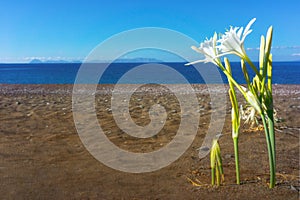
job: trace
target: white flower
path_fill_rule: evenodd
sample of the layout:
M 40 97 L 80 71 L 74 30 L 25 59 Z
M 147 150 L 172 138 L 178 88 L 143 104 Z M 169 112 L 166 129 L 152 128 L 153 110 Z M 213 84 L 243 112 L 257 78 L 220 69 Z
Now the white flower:
M 251 25 L 255 22 L 256 18 L 253 18 L 248 24 L 244 30 L 243 32 L 243 27 L 239 28 L 239 27 L 232 28 L 231 26 L 229 31 L 225 32 L 225 34 L 221 36 L 221 37 L 217 42 L 221 43 L 220 44 L 217 48 L 220 49 L 223 54 L 235 54 L 241 57 L 242 58 L 244 58 L 246 54 L 245 51 L 244 47 L 244 43 L 246 36 L 250 34 L 253 31 L 251 30 L 250 29 Z
M 261 103 L 259 101 L 256 97 L 251 91 L 246 88 L 242 86 L 241 87 L 243 91 L 244 89 L 244 95 L 247 101 L 250 105 L 251 106 L 260 114 L 262 113 Z
M 258 124 L 258 119 L 257 121 L 258 115 L 258 114 L 256 110 L 255 111 L 254 107 L 250 106 L 246 107 L 245 111 L 244 112 L 243 108 L 241 104 L 240 110 L 242 119 L 246 121 L 244 122 L 247 123 L 251 124 L 252 127 L 255 123 Z
M 220 61 L 218 57 L 222 56 L 220 54 L 219 56 L 219 51 L 216 47 L 217 38 L 217 34 L 215 33 L 213 37 L 209 39 L 207 39 L 199 45 L 201 46 L 199 47 L 192 46 L 191 48 L 197 52 L 204 55 L 205 57 L 205 59 L 192 62 L 186 64 L 186 65 L 190 65 L 202 62 L 206 63 L 210 62 L 216 65 L 218 65 Z

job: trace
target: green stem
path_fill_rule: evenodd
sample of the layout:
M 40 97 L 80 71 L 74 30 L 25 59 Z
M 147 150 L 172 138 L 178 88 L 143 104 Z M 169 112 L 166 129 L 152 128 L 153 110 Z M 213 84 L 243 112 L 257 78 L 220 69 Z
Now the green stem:
M 215 168 L 211 168 L 211 185 L 214 185 L 215 183 Z
M 275 163 L 273 157 L 273 150 L 269 133 L 269 129 L 268 129 L 266 121 L 265 116 L 264 114 L 261 114 L 262 119 L 264 127 L 266 139 L 267 143 L 268 153 L 270 169 L 270 183 L 269 188 L 274 188 L 275 186 L 275 168 Z
M 216 176 L 217 186 L 220 186 L 220 174 L 218 166 L 216 168 Z
M 240 182 L 240 174 L 239 163 L 239 159 L 238 144 L 238 138 L 233 138 L 234 146 L 235 159 L 236 171 L 236 182 L 239 186 Z
M 243 95 L 246 99 L 246 94 L 245 92 L 241 87 L 235 80 L 232 76 L 223 66 L 219 66 L 220 68 L 226 76 L 228 79 L 229 80 L 234 84 Z
M 261 75 L 254 64 L 253 63 L 248 56 L 245 56 L 244 59 L 250 66 L 258 77 L 259 77 L 260 81 L 262 78 L 262 76 Z
M 276 153 L 275 142 L 276 144 L 275 139 L 274 124 L 273 110 L 272 112 L 271 110 L 269 115 L 268 113 L 268 128 L 271 142 L 273 157 L 274 167 L 276 170 Z

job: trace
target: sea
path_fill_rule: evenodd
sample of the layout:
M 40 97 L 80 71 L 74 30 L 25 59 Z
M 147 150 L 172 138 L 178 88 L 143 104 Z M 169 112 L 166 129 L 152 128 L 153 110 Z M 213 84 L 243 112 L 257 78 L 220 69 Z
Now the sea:
M 94 83 L 105 84 L 114 84 L 118 83 L 135 84 L 159 83 L 164 84 L 212 84 L 227 83 L 227 80 L 223 73 L 215 66 L 211 64 L 198 64 L 194 66 L 185 66 L 185 63 L 167 62 L 163 63 L 83 63 L 41 63 L 11 64 L 0 64 L 0 84 L 64 84 L 85 83 L 96 84 Z M 298 62 L 273 62 L 273 84 L 300 84 L 300 61 Z M 244 78 L 239 62 L 231 63 L 232 72 L 238 83 L 245 84 Z M 251 78 L 254 74 L 251 68 L 248 65 L 248 70 Z M 86 74 L 82 76 L 85 72 Z

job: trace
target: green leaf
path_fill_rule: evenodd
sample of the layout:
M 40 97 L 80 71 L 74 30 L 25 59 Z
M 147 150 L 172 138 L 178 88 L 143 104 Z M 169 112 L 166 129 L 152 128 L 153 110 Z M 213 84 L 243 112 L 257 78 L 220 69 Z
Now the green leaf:
M 262 77 L 263 74 L 264 63 L 265 47 L 265 40 L 264 36 L 261 36 L 260 51 L 259 63 L 260 65 L 260 73 Z
M 268 83 L 268 89 L 272 94 L 272 54 L 270 54 L 268 61 L 267 69 Z
M 245 60 L 241 60 L 241 65 L 244 77 L 248 86 L 250 85 L 250 81 L 248 73 L 245 62 L 243 61 Z

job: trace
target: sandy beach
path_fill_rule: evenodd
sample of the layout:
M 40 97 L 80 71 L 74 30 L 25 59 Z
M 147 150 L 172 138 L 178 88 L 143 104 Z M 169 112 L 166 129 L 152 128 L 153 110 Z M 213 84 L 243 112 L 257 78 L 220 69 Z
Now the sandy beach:
M 157 171 L 137 174 L 121 172 L 106 166 L 94 158 L 83 145 L 78 134 L 74 123 L 72 109 L 72 85 L 10 85 L 0 84 L 0 91 L 0 193 L 1 199 L 263 199 L 298 199 L 300 186 L 299 169 L 300 103 L 300 85 L 274 85 L 274 103 L 278 116 L 278 121 L 276 125 L 277 157 L 277 183 L 275 189 L 269 189 L 267 184 L 269 180 L 269 169 L 264 130 L 242 125 L 240 136 L 240 150 L 241 186 L 236 186 L 235 181 L 235 171 L 233 147 L 231 136 L 230 107 L 227 101 L 225 123 L 220 140 L 220 144 L 226 181 L 219 187 L 210 187 L 210 165 L 209 156 L 199 160 L 197 149 L 201 146 L 211 119 L 211 108 L 209 91 L 205 85 L 193 85 L 200 107 L 197 111 L 200 115 L 197 135 L 188 149 L 180 158 L 171 164 Z M 131 97 L 129 110 L 134 122 L 141 126 L 147 125 L 150 121 L 148 113 L 151 106 L 158 103 L 166 108 L 167 119 L 162 130 L 155 136 L 143 139 L 133 137 L 124 133 L 115 123 L 111 109 L 111 97 L 114 85 L 99 85 L 95 97 L 96 114 L 102 127 L 110 141 L 120 148 L 132 152 L 142 153 L 154 151 L 168 144 L 175 136 L 180 124 L 180 105 L 174 94 L 162 87 L 148 85 L 141 88 Z M 220 92 L 221 85 L 214 85 L 214 92 Z M 185 93 L 178 84 L 176 91 L 180 93 Z

